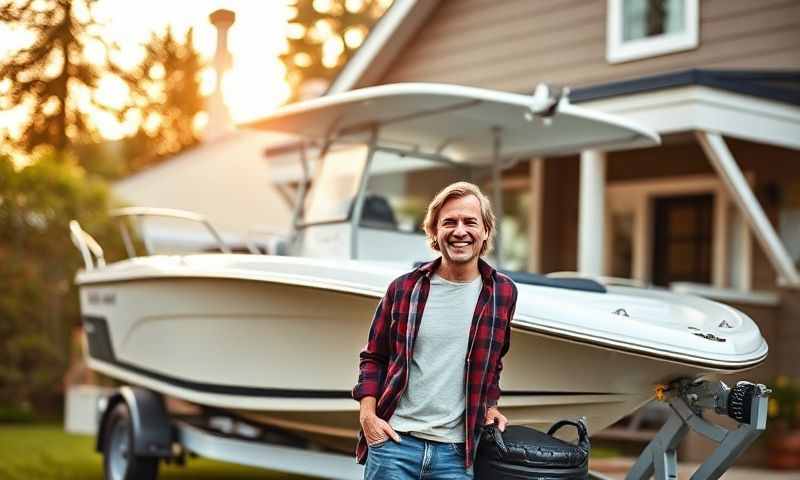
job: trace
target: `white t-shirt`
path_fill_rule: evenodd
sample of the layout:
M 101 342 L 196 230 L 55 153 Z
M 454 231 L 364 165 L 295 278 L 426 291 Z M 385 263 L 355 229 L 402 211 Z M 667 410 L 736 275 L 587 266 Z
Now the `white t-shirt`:
M 409 382 L 389 423 L 397 431 L 434 441 L 459 443 L 465 441 L 465 427 L 464 423 L 466 358 L 472 320 L 482 286 L 481 276 L 470 282 L 452 282 L 434 274 L 431 280 L 430 290 L 424 309 L 409 368 Z

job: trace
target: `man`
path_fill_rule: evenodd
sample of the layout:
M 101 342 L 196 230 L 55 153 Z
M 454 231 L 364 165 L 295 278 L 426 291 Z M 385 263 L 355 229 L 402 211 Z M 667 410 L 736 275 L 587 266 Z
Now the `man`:
M 430 246 L 442 256 L 394 280 L 389 286 L 375 313 L 366 346 L 360 354 L 360 375 L 352 395 L 360 404 L 361 433 L 356 453 L 359 463 L 365 463 L 365 479 L 471 479 L 476 446 L 480 433 L 479 420 L 486 424 L 495 423 L 504 431 L 507 420 L 497 407 L 502 359 L 509 347 L 511 321 L 518 293 L 513 282 L 480 258 L 489 251 L 494 233 L 495 218 L 488 200 L 475 185 L 459 181 L 443 189 L 428 206 L 424 227 Z

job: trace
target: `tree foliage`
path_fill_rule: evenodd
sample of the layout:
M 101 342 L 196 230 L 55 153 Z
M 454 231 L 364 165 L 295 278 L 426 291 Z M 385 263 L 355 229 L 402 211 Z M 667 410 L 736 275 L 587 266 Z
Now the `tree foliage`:
M 205 67 L 193 43 L 190 29 L 181 42 L 169 29 L 163 34 L 153 34 L 144 46 L 143 60 L 133 68 L 124 69 L 112 60 L 120 46 L 108 44 L 100 34 L 101 27 L 92 15 L 93 0 L 42 0 L 28 1 L 0 0 L 0 21 L 31 34 L 33 42 L 0 62 L 0 86 L 4 82 L 9 86 L 0 98 L 0 109 L 25 109 L 28 114 L 17 135 L 2 138 L 17 150 L 29 154 L 41 146 L 50 146 L 57 152 L 72 151 L 79 154 L 82 164 L 108 178 L 118 178 L 195 144 L 194 122 L 204 103 L 200 90 L 200 72 Z M 136 124 L 136 133 L 124 139 L 111 141 L 103 139 L 95 123 L 98 111 L 114 114 L 109 118 Z M 129 95 L 113 107 L 98 100 L 98 88 L 102 80 L 111 78 L 123 81 Z M 102 53 L 89 58 L 88 50 Z
M 195 144 L 198 140 L 195 130 L 195 122 L 199 113 L 203 110 L 205 101 L 200 91 L 200 76 L 205 65 L 193 42 L 193 30 L 189 29 L 185 34 L 183 41 L 179 41 L 168 26 L 164 34 L 153 33 L 145 46 L 146 54 L 141 64 L 132 72 L 127 74 L 129 84 L 133 85 L 131 99 L 131 108 L 139 109 L 142 120 L 139 130 L 130 140 L 134 145 L 130 145 L 128 151 L 135 154 L 130 158 L 130 170 L 135 171 L 168 155 L 172 155 Z
M 53 407 L 60 394 L 61 379 L 67 365 L 71 326 L 79 324 L 78 295 L 72 277 L 82 263 L 69 237 L 69 220 L 78 219 L 85 229 L 94 233 L 112 256 L 122 248 L 106 215 L 109 202 L 109 193 L 104 183 L 89 178 L 70 155 L 41 150 L 32 164 L 17 170 L 8 156 L 0 156 L 0 406 L 16 406 Z
M 4 138 L 22 151 L 29 152 L 42 145 L 52 146 L 58 151 L 63 151 L 70 141 L 85 140 L 96 138 L 94 129 L 85 107 L 80 107 L 78 98 L 82 93 L 89 104 L 97 109 L 107 109 L 105 105 L 97 101 L 91 93 L 97 86 L 102 74 L 102 67 L 89 61 L 85 54 L 87 42 L 103 42 L 93 30 L 92 0 L 57 0 L 16 2 L 12 0 L 0 5 L 0 20 L 13 28 L 23 28 L 33 34 L 34 42 L 7 58 L 0 66 L 0 81 L 10 80 L 10 87 L 0 102 L 1 109 L 25 108 L 30 113 L 21 128 L 20 138 Z
M 369 30 L 390 4 L 392 0 L 297 0 L 292 7 L 294 15 L 288 26 L 287 38 L 288 46 L 281 59 L 286 69 L 286 77 L 293 93 L 292 101 L 301 98 L 304 86 L 313 81 L 330 82 L 364 40 Z

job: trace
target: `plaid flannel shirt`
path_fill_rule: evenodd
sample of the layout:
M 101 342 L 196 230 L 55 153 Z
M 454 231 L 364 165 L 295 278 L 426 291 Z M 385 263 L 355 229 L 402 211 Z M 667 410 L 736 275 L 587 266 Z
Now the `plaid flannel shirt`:
M 376 415 L 387 422 L 391 418 L 408 383 L 409 366 L 414 344 L 430 288 L 430 278 L 441 263 L 440 258 L 394 280 L 376 309 L 366 345 L 360 354 L 360 375 L 351 394 L 357 402 L 368 395 L 377 398 Z M 502 368 L 502 358 L 509 349 L 511 323 L 517 299 L 517 290 L 512 280 L 481 259 L 479 265 L 483 286 L 474 312 L 466 361 L 465 450 L 465 467 L 470 467 L 474 462 L 476 445 L 480 432 L 480 425 L 488 408 L 496 405 L 501 393 L 498 383 Z M 356 450 L 357 461 L 363 464 L 366 460 L 368 449 L 365 437 L 362 430 Z

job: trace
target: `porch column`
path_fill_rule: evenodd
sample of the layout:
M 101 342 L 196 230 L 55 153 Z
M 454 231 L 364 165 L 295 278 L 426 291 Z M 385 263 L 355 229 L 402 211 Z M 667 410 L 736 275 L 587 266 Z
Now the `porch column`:
M 800 287 L 800 276 L 793 263 L 792 259 L 753 193 L 727 145 L 720 134 L 707 132 L 696 132 L 696 136 L 699 142 L 714 168 L 720 176 L 730 195 L 741 211 L 742 215 L 752 230 L 771 263 L 779 275 L 779 280 L 791 286 Z
M 578 271 L 583 274 L 600 276 L 604 274 L 603 262 L 604 258 L 605 185 L 606 173 L 606 153 L 596 150 L 586 150 L 581 153 L 580 176 L 578 250 Z
M 533 158 L 530 162 L 530 197 L 528 225 L 529 249 L 528 271 L 542 274 L 542 244 L 543 222 L 544 174 L 544 158 Z

